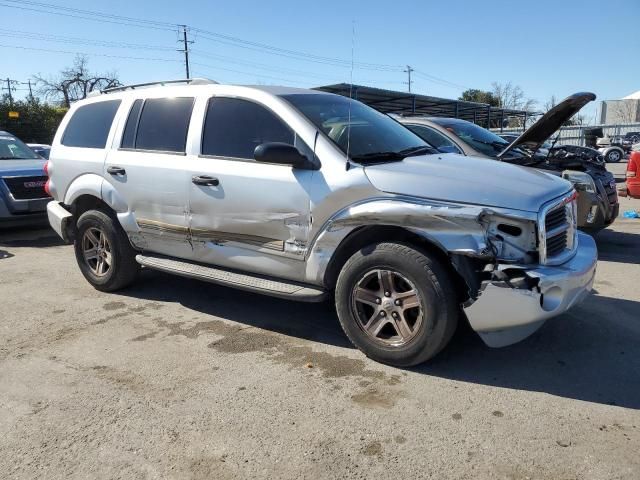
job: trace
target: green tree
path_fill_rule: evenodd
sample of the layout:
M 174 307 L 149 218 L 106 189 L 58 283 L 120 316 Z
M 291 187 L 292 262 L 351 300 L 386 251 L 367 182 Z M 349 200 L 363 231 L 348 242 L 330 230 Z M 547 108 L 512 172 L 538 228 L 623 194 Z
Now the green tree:
M 492 106 L 499 106 L 499 100 L 494 96 L 492 92 L 485 91 L 477 89 L 469 89 L 465 90 L 459 98 L 459 100 L 464 101 L 479 103 L 488 104 Z
M 4 130 L 9 132 L 26 142 L 33 143 L 41 143 L 50 144 L 55 134 L 57 128 L 67 110 L 66 108 L 53 106 L 42 102 L 37 98 L 29 98 L 26 100 L 15 100 L 11 106 L 8 99 L 5 95 L 0 102 L 0 130 Z M 19 118 L 9 118 L 9 111 L 18 112 Z

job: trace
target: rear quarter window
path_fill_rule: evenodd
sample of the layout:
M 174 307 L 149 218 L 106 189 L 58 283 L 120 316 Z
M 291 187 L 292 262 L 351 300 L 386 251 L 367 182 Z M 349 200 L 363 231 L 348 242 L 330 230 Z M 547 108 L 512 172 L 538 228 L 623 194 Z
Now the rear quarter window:
M 120 100 L 110 100 L 85 105 L 78 108 L 73 114 L 66 128 L 61 141 L 62 144 L 69 147 L 90 148 L 105 148 L 108 136 L 113 120 L 121 102 Z

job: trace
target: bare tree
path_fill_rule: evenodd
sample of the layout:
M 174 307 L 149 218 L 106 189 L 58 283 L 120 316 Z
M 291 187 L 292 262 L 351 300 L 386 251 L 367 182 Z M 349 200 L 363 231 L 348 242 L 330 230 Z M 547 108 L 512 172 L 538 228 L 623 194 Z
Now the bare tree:
M 615 114 L 616 122 L 623 123 L 633 123 L 637 122 L 640 114 L 640 101 L 627 99 L 617 101 L 615 105 Z
M 46 79 L 38 75 L 35 77 L 37 82 L 39 93 L 48 99 L 52 99 L 58 101 L 68 108 L 72 102 L 85 98 L 91 91 L 114 87 L 121 85 L 115 73 L 99 74 L 94 74 L 88 70 L 88 60 L 85 56 L 79 55 L 74 60 L 73 66 L 63 69 L 58 77 Z
M 534 100 L 526 97 L 521 87 L 514 85 L 510 82 L 503 84 L 496 82 L 492 83 L 492 95 L 498 99 L 500 108 L 523 110 L 529 111 L 533 110 L 537 102 Z
M 557 101 L 555 95 L 552 95 L 548 101 L 544 103 L 543 108 L 545 112 L 549 111 L 550 110 L 557 105 Z

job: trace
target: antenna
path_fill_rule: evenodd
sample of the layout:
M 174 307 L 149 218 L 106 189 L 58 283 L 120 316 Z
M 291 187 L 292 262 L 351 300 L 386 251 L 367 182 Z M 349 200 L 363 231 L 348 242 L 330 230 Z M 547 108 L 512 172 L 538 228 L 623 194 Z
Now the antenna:
M 351 54 L 350 81 L 350 90 L 348 112 L 347 135 L 347 158 L 346 169 L 349 169 L 350 142 L 351 124 L 351 106 L 353 99 L 353 84 L 354 62 L 355 36 L 355 19 L 352 19 L 352 31 Z

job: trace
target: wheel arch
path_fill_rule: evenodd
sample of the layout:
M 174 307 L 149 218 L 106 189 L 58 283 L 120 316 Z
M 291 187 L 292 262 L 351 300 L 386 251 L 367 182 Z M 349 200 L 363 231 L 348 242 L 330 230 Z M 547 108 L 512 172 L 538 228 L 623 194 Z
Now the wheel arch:
M 332 291 L 336 284 L 338 276 L 342 268 L 349 258 L 359 250 L 369 245 L 381 242 L 401 242 L 412 246 L 420 251 L 438 259 L 450 274 L 457 291 L 461 293 L 459 301 L 464 303 L 469 297 L 469 292 L 472 288 L 471 284 L 476 282 L 466 274 L 470 271 L 467 261 L 472 262 L 468 258 L 461 255 L 450 254 L 437 240 L 403 227 L 391 225 L 369 225 L 355 228 L 339 243 L 327 265 L 323 278 L 324 287 Z

